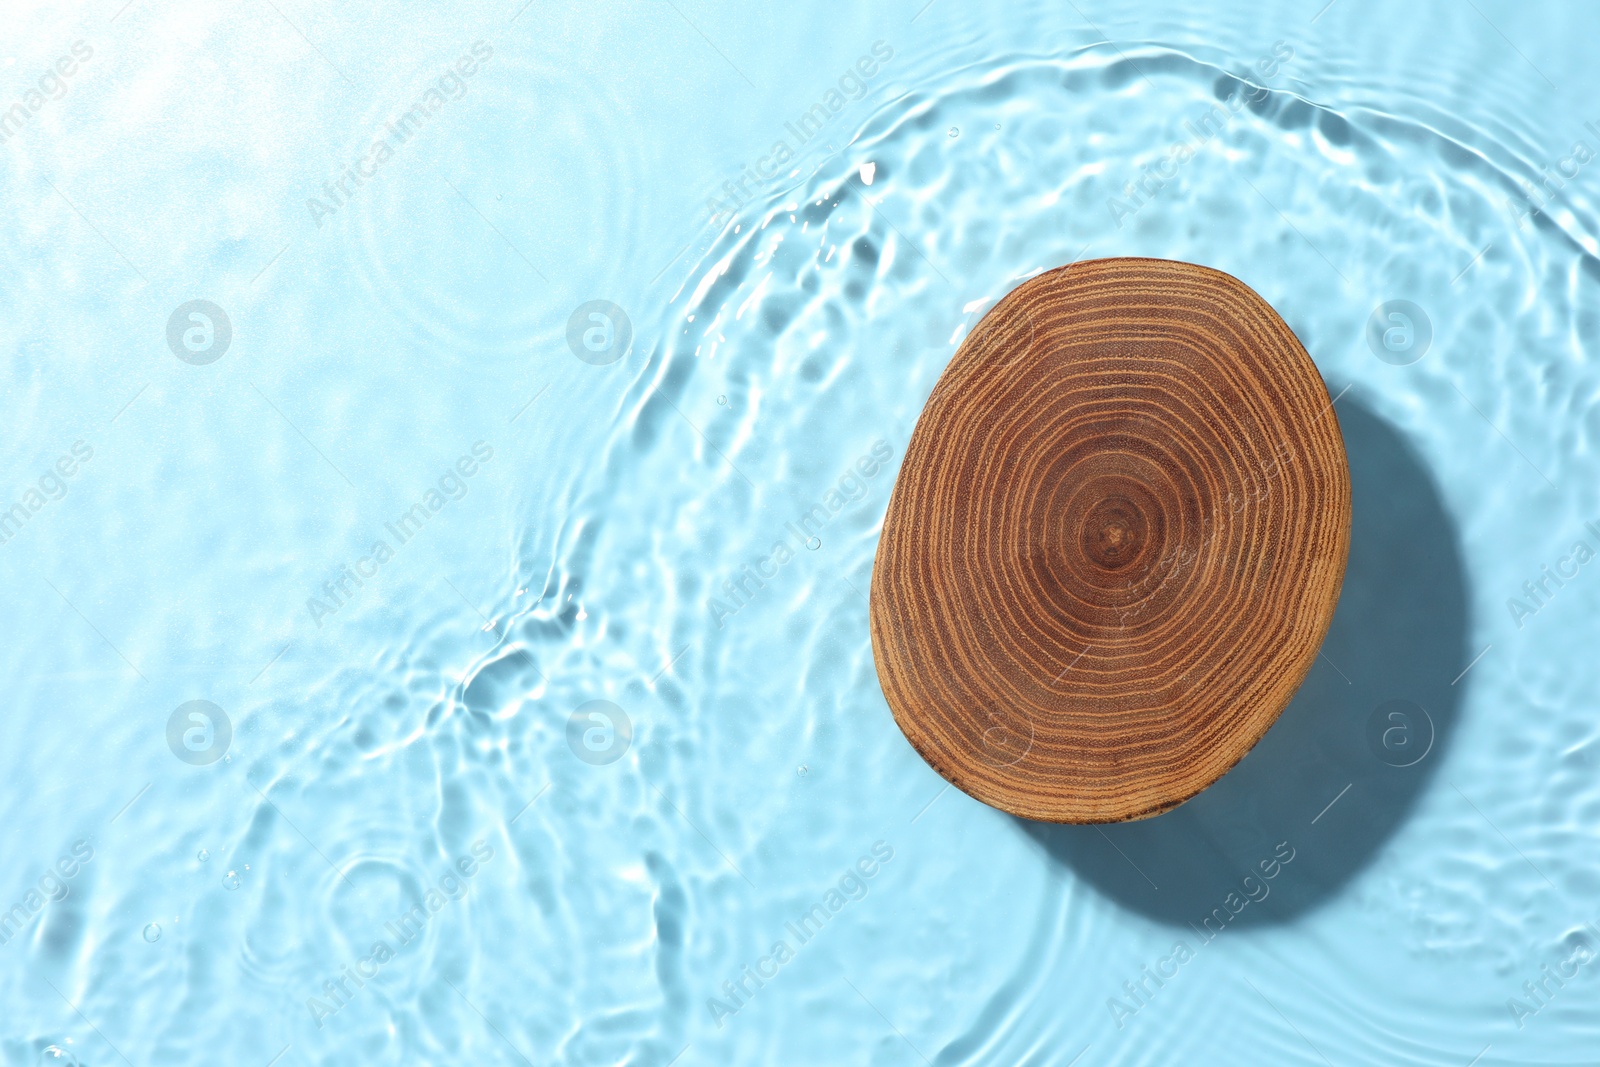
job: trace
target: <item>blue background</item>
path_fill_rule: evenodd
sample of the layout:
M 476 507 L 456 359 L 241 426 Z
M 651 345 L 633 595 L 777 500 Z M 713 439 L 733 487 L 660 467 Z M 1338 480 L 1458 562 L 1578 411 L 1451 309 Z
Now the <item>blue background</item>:
M 739 5 L 683 0 L 630 4 L 21 3 L 8 4 L 0 70 L 0 348 L 5 355 L 0 462 L 0 658 L 10 685 L 0 757 L 0 1054 L 6 1063 L 940 1064 L 1566 1064 L 1594 1062 L 1596 877 L 1595 564 L 1600 425 L 1596 17 L 1575 6 L 1496 3 L 1014 4 Z M 1104 829 L 1023 824 L 945 787 L 895 728 L 872 669 L 865 596 L 883 511 L 918 412 L 955 347 L 996 299 L 1038 270 L 1111 254 L 1188 259 L 1230 272 L 1260 292 L 1298 333 L 1329 385 L 1350 453 L 1356 507 L 1350 571 L 1323 657 L 1267 740 L 1216 787 L 1166 817 Z M 1402 299 L 1426 322 L 1400 354 L 1368 341 L 1375 308 Z M 1402 700 L 1423 755 L 1402 768 L 1371 719 Z M 1277 857 L 1267 896 L 1241 903 L 1241 878 Z M 812 545 L 788 526 L 818 504 L 828 516 Z

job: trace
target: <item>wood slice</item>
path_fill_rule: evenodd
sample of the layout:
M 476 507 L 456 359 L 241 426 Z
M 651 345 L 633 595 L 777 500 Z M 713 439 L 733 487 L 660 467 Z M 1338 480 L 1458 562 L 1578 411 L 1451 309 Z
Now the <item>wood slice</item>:
M 1095 823 L 1147 818 L 1181 804 L 1218 779 L 1256 744 L 1289 702 L 1317 655 L 1339 596 L 1350 541 L 1350 484 L 1343 442 L 1327 388 L 1298 339 L 1264 299 L 1227 273 L 1181 262 L 1121 257 L 1080 263 L 1041 274 L 1006 295 L 965 340 L 936 385 L 913 433 L 888 509 L 873 574 L 869 623 L 878 675 L 895 718 L 911 744 L 942 776 L 978 800 L 1021 817 L 1054 822 Z

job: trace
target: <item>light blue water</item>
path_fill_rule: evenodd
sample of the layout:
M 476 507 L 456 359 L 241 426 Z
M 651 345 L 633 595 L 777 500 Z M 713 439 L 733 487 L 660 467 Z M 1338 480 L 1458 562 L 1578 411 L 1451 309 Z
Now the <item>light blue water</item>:
M 1202 14 L 1189 4 L 758 6 L 496 4 L 328 7 L 297 0 L 63 5 L 9 3 L 0 50 L 0 140 L 0 331 L 6 356 L 0 552 L 7 700 L 0 888 L 0 1054 L 8 1064 L 1067 1064 L 1581 1064 L 1597 1060 L 1596 735 L 1600 434 L 1600 211 L 1594 15 L 1511 3 L 1273 3 Z M 1162 819 L 1103 829 L 1028 826 L 945 788 L 897 731 L 873 674 L 865 600 L 880 521 L 915 417 L 954 348 L 992 302 L 1034 271 L 1107 254 L 1181 258 L 1229 271 L 1262 293 L 1295 329 L 1339 399 L 1356 504 L 1350 572 L 1322 663 L 1264 743 L 1212 790 Z M 1421 309 L 1390 351 L 1366 336 L 1375 307 L 1401 299 Z M 787 526 L 815 504 L 830 520 L 810 544 Z

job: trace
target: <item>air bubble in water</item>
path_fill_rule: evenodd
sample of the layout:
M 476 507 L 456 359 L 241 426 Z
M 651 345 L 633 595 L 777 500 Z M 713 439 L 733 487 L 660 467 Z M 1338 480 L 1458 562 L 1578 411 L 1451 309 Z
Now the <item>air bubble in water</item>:
M 160 939 L 162 931 L 160 925 L 156 923 L 150 923 L 143 929 L 143 936 L 146 941 L 150 943 L 155 943 Z
M 236 871 L 230 870 L 223 876 L 222 883 L 225 888 L 231 891 L 239 889 L 242 883 L 241 879 Z

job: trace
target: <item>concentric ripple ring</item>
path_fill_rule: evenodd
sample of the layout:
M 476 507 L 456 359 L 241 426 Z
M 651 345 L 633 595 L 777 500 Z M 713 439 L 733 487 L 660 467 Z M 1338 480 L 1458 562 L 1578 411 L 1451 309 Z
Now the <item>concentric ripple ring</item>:
M 1008 293 L 965 340 L 936 385 L 915 429 L 889 505 L 873 573 L 869 624 L 879 679 L 895 718 L 913 747 L 945 778 L 981 802 L 1028 819 L 1096 824 L 1150 817 L 1182 803 L 1218 779 L 1256 744 L 1287 705 L 1316 658 L 1337 602 L 1349 548 L 1351 488 L 1337 414 L 1325 384 L 1295 334 L 1260 296 L 1232 276 L 1194 264 L 1120 257 L 1079 263 L 1041 274 Z

